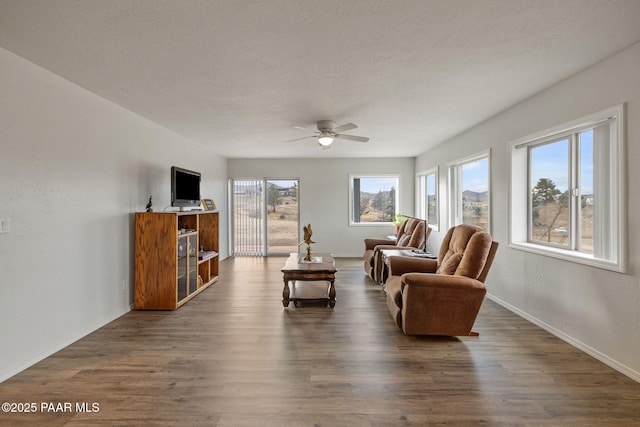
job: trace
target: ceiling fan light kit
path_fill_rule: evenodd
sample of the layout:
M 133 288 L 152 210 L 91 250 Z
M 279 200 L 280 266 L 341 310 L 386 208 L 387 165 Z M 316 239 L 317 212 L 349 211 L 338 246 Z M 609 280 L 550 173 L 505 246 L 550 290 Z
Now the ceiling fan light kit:
M 327 133 L 322 133 L 318 138 L 318 143 L 323 146 L 328 146 L 334 141 L 334 137 Z

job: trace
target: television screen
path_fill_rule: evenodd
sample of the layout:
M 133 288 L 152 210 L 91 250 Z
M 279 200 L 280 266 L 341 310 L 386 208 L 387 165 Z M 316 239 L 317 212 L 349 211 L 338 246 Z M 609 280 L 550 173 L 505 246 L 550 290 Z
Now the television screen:
M 192 171 L 174 166 L 171 167 L 171 205 L 175 207 L 185 207 L 200 206 L 200 186 L 201 174 L 198 172 Z

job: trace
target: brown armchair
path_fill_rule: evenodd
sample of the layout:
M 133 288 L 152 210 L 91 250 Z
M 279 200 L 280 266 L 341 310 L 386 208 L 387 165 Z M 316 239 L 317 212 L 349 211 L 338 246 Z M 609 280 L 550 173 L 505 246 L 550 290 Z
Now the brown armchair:
M 454 336 L 477 335 L 471 331 L 486 293 L 484 282 L 487 276 L 498 246 L 487 232 L 476 226 L 464 224 L 450 228 L 442 243 L 437 259 L 432 259 L 405 257 L 389 257 L 390 275 L 386 283 L 387 305 L 397 325 L 408 335 L 437 335 Z
M 367 274 L 376 282 L 380 282 L 382 263 L 380 249 L 421 249 L 425 244 L 425 236 L 427 240 L 432 228 L 428 227 L 425 234 L 426 221 L 415 218 L 408 218 L 401 226 L 398 232 L 396 240 L 368 238 L 364 240 L 365 246 L 365 251 L 363 256 L 364 262 L 364 268 Z

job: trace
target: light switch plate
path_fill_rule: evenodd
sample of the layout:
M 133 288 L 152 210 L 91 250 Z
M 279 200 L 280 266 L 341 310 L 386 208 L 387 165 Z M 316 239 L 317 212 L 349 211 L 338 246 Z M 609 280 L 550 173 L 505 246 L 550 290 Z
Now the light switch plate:
M 0 218 L 0 234 L 5 234 L 10 232 L 10 223 L 9 218 Z

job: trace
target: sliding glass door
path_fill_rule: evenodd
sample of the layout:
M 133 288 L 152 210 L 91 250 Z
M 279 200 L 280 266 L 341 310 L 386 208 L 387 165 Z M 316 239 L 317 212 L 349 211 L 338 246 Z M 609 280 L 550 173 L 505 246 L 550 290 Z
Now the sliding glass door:
M 264 203 L 263 180 L 249 179 L 232 179 L 230 186 L 232 217 L 231 225 L 232 231 L 232 254 L 238 256 L 257 256 L 265 254 L 264 231 Z
M 298 250 L 299 236 L 299 179 L 278 179 L 262 178 L 260 179 L 232 179 L 230 185 L 232 216 L 232 251 L 234 256 L 250 256 L 285 255 Z

